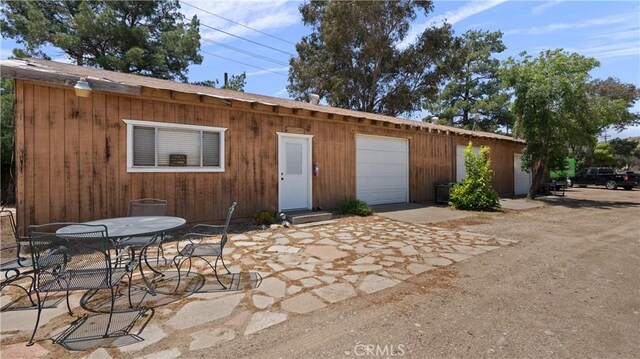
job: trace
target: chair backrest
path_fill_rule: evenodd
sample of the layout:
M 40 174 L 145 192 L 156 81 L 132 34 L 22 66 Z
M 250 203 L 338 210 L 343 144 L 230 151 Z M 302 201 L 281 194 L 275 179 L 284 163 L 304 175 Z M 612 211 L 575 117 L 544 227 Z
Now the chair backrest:
M 221 247 L 222 249 L 225 245 L 227 241 L 227 237 L 228 229 L 230 224 L 230 220 L 237 204 L 237 202 L 233 202 L 228 211 L 227 217 L 225 223 L 221 239 Z
M 34 271 L 35 289 L 41 291 L 50 291 L 104 288 L 109 286 L 111 282 L 111 273 L 113 264 L 110 255 L 113 246 L 108 237 L 106 225 L 89 225 L 73 223 L 52 223 L 41 225 L 33 225 L 28 227 L 29 241 Z M 62 227 L 73 226 L 71 231 L 65 231 L 63 235 L 57 233 Z M 72 273 L 84 273 L 84 276 L 65 276 Z
M 227 235 L 230 223 L 230 220 L 237 204 L 234 201 L 228 211 L 227 217 L 224 226 L 220 225 L 197 224 L 192 227 L 189 232 L 183 235 L 181 239 L 197 240 L 201 240 L 213 236 L 221 235 L 221 239 L 220 244 L 223 249 L 227 241 Z
M 165 216 L 167 212 L 167 201 L 165 200 L 149 198 L 145 198 L 143 199 L 133 200 L 129 202 L 128 212 L 128 216 Z

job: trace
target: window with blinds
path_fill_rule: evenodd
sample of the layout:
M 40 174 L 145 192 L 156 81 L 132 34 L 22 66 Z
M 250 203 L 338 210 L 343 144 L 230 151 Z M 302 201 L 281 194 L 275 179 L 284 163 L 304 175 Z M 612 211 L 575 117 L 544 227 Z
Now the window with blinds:
M 219 172 L 224 171 L 224 134 L 227 129 L 211 127 L 150 122 L 130 120 L 124 120 L 128 128 L 128 172 Z

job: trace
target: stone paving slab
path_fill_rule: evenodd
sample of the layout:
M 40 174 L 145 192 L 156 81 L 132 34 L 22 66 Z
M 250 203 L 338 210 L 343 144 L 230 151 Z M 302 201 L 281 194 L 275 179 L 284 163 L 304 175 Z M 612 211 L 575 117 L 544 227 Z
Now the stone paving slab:
M 292 316 L 302 315 L 322 309 L 329 310 L 334 303 L 347 302 L 359 296 L 368 295 L 393 287 L 412 277 L 441 266 L 449 265 L 518 242 L 467 232 L 398 221 L 380 216 L 337 219 L 323 225 L 300 228 L 275 228 L 232 235 L 225 249 L 225 262 L 235 272 L 259 272 L 263 278 L 260 287 L 232 292 L 217 292 L 197 293 L 156 308 L 156 314 L 140 336 L 144 340 L 135 344 L 119 347 L 117 351 L 132 357 L 152 357 L 171 358 L 179 356 L 189 357 L 191 351 L 202 355 L 208 348 L 254 334 L 285 321 Z M 4 357 L 18 349 L 33 358 L 62 350 L 48 341 L 37 342 L 42 346 L 23 351 L 27 336 L 35 321 L 35 312 L 29 310 L 0 313 L 2 346 L 0 355 Z M 66 315 L 65 305 L 61 304 L 56 308 L 43 311 L 47 323 L 52 320 L 69 325 L 74 318 Z M 193 270 L 204 275 L 205 287 L 210 288 L 216 283 L 210 269 L 201 261 L 195 261 Z M 188 341 L 179 345 L 173 341 L 172 334 L 178 332 L 187 334 Z M 90 355 L 98 356 L 107 352 L 96 350 L 80 355 L 64 352 L 74 358 Z M 170 259 L 174 254 L 175 246 L 165 246 L 165 256 Z M 65 328 L 50 328 L 48 336 Z M 74 297 L 72 307 L 77 306 L 78 297 Z M 47 333 L 38 331 L 40 338 L 45 338 Z M 8 301 L 4 290 L 2 302 Z M 170 350 L 157 350 L 168 347 L 175 347 Z

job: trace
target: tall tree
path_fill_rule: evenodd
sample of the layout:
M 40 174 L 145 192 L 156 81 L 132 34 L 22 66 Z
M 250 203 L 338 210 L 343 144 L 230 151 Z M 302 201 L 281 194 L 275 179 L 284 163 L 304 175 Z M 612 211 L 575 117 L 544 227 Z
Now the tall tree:
M 589 95 L 593 100 L 593 106 L 599 108 L 602 115 L 607 117 L 601 119 L 601 132 L 610 126 L 619 131 L 629 126 L 639 124 L 640 122 L 640 113 L 633 113 L 631 111 L 635 104 L 640 98 L 640 89 L 633 84 L 621 82 L 618 78 L 609 77 L 605 80 L 597 79 L 590 82 L 588 90 Z
M 316 93 L 333 106 L 393 116 L 410 113 L 420 109 L 422 99 L 435 95 L 439 84 L 448 70 L 446 57 L 453 40 L 450 25 L 428 27 L 412 42 L 407 39 L 411 21 L 416 19 L 417 13 L 429 14 L 433 8 L 432 1 L 403 0 L 395 1 L 319 1 L 313 0 L 300 6 L 303 22 L 312 28 L 312 33 L 304 37 L 296 46 L 299 57 L 291 59 L 288 91 L 296 99 L 306 99 L 309 93 Z
M 41 49 L 45 46 L 53 46 L 61 49 L 77 64 L 83 66 L 93 66 L 115 71 L 140 74 L 166 79 L 177 79 L 186 82 L 188 67 L 191 63 L 200 64 L 203 58 L 198 53 L 200 46 L 199 21 L 195 15 L 190 22 L 186 22 L 177 0 L 131 1 L 96 1 L 92 0 L 72 1 L 31 0 L 33 1 L 3 1 L 0 10 L 2 16 L 0 20 L 1 32 L 4 37 L 13 38 L 26 47 L 15 52 L 19 56 L 47 57 Z
M 453 53 L 452 59 L 457 65 L 447 80 L 446 84 L 435 101 L 425 101 L 425 108 L 435 115 L 439 117 L 441 123 L 469 129 L 496 131 L 499 126 L 510 126 L 511 122 L 510 112 L 507 108 L 510 97 L 502 91 L 498 75 L 500 61 L 493 56 L 507 49 L 502 41 L 502 33 L 476 30 L 470 30 L 460 37 L 458 45 L 452 49 Z
M 501 72 L 502 77 L 506 84 L 512 87 L 515 98 L 512 109 L 516 117 L 515 132 L 528 143 L 522 156 L 524 167 L 532 170 L 533 179 L 527 198 L 534 199 L 545 172 L 550 168 L 560 168 L 568 154 L 569 145 L 585 145 L 590 143 L 599 130 L 598 115 L 592 113 L 587 92 L 590 71 L 599 65 L 597 60 L 561 50 L 547 50 L 535 58 L 522 52 L 520 60 L 509 58 Z

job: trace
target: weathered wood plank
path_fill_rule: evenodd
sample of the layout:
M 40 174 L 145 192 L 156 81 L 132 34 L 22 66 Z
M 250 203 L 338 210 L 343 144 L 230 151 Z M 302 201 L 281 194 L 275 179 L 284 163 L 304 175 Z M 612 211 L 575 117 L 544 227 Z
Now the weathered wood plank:
M 49 95 L 49 128 L 50 140 L 49 153 L 50 175 L 50 222 L 60 222 L 66 220 L 65 182 L 64 167 L 65 137 L 64 104 L 64 90 L 57 88 L 50 88 Z
M 49 133 L 49 88 L 42 86 L 34 86 L 34 124 L 33 131 L 34 150 L 33 154 L 34 184 L 34 201 L 35 221 L 38 223 L 50 223 L 50 197 L 49 199 L 50 190 L 49 185 L 56 185 L 50 182 L 49 173 Z M 53 187 L 52 190 L 57 190 Z
M 105 166 L 106 164 L 105 200 L 108 217 L 117 217 L 127 214 L 121 207 L 121 202 L 119 197 L 120 193 L 120 187 L 119 164 L 120 160 L 119 137 L 120 118 L 119 117 L 119 97 L 110 95 L 105 97 Z
M 15 120 L 15 154 L 16 162 L 15 166 L 16 170 L 16 223 L 20 235 L 26 235 L 26 205 L 25 201 L 26 197 L 25 187 L 31 183 L 31 178 L 26 178 L 25 173 L 25 164 L 27 159 L 26 155 L 27 139 L 25 131 L 25 120 L 26 102 L 32 101 L 32 97 L 25 93 L 25 82 L 17 79 L 14 83 L 16 101 Z
M 95 219 L 94 210 L 93 183 L 93 173 L 94 169 L 92 137 L 93 131 L 93 127 L 92 114 L 93 110 L 91 97 L 87 98 L 78 98 L 78 105 L 80 112 L 78 118 L 79 164 L 78 169 L 80 190 L 78 194 L 80 203 L 79 207 L 80 221 L 84 222 L 90 220 Z
M 34 86 L 33 91 L 34 100 L 33 117 L 33 193 L 34 221 L 37 223 L 50 223 L 49 210 L 50 206 L 49 191 L 49 88 L 42 86 Z
M 119 99 L 118 116 L 118 149 L 119 153 L 118 160 L 118 175 L 119 179 L 118 196 L 119 202 L 118 209 L 122 217 L 127 214 L 129 200 L 134 199 L 131 189 L 131 180 L 130 175 L 127 171 L 127 165 L 126 161 L 127 155 L 127 126 L 121 119 L 132 119 L 132 99 L 122 97 Z
M 66 221 L 73 222 L 80 221 L 80 202 L 78 193 L 81 189 L 79 176 L 79 163 L 80 159 L 79 152 L 79 126 L 78 119 L 80 115 L 78 100 L 73 90 L 65 90 L 64 94 L 65 98 L 64 110 L 65 112 L 64 124 L 65 128 L 65 136 L 64 140 L 65 146 L 64 165 L 65 181 L 64 179 L 65 187 Z

